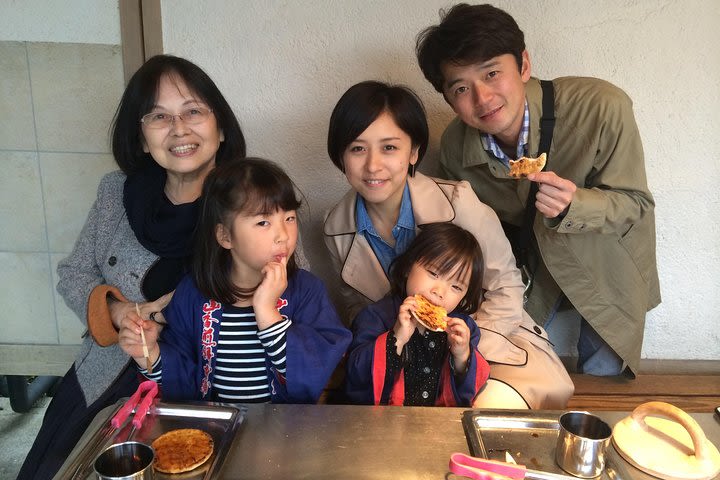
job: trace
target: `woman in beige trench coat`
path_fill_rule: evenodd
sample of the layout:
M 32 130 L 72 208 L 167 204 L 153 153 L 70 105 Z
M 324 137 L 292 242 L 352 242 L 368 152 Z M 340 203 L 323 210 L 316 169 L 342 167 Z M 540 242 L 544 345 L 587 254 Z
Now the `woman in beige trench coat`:
M 428 128 L 422 103 L 410 89 L 376 82 L 362 82 L 350 88 L 338 102 L 331 117 L 328 138 L 328 150 L 331 160 L 345 175 L 352 188 L 328 214 L 324 227 L 325 240 L 337 275 L 342 304 L 340 310 L 349 324 L 361 308 L 382 298 L 390 289 L 387 273 L 389 263 L 412 239 L 416 230 L 424 224 L 450 221 L 475 234 L 483 253 L 483 282 L 484 296 L 474 317 L 482 332 L 478 350 L 491 365 L 490 381 L 474 401 L 474 407 L 554 409 L 564 408 L 573 392 L 573 384 L 543 330 L 522 309 L 523 284 L 508 242 L 495 213 L 478 200 L 467 182 L 438 180 L 415 172 L 428 144 Z

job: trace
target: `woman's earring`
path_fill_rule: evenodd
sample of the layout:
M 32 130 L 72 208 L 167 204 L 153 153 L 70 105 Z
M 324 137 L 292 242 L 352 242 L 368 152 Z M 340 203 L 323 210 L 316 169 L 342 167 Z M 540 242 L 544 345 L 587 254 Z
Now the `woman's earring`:
M 415 164 L 413 164 L 411 165 L 411 169 L 410 176 L 413 177 L 414 177 L 415 173 Z

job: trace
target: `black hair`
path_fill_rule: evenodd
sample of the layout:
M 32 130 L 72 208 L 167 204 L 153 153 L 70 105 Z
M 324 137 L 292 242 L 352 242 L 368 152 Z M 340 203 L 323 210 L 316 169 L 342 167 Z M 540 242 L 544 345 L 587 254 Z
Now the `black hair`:
M 448 275 L 454 273 L 457 277 L 462 277 L 470 270 L 470 278 L 465 295 L 454 311 L 469 314 L 474 313 L 478 308 L 484 293 L 482 286 L 482 252 L 477 240 L 473 234 L 459 226 L 448 222 L 423 224 L 418 234 L 406 251 L 394 260 L 390 268 L 391 293 L 404 299 L 407 295 L 406 286 L 408 277 L 412 268 L 415 263 L 425 266 L 431 266 L 441 275 Z
M 420 99 L 410 88 L 399 85 L 392 85 L 376 81 L 365 81 L 354 85 L 345 92 L 336 105 L 330 118 L 327 142 L 328 154 L 334 165 L 344 172 L 343 158 L 346 148 L 384 112 L 388 112 L 393 118 L 398 127 L 410 137 L 413 147 L 418 149 L 418 159 L 414 166 L 418 166 L 424 155 L 428 145 L 429 131 L 424 108 Z M 412 164 L 409 168 L 409 174 L 414 171 Z
M 220 164 L 210 172 L 205 180 L 203 187 L 201 212 L 196 231 L 192 270 L 194 279 L 200 292 L 223 303 L 232 303 L 252 297 L 257 287 L 246 289 L 240 288 L 233 283 L 231 276 L 233 262 L 230 251 L 222 247 L 217 241 L 216 228 L 220 224 L 230 231 L 234 220 L 239 212 L 271 213 L 281 209 L 286 211 L 297 210 L 302 203 L 297 197 L 294 184 L 282 168 L 273 162 L 258 158 L 245 158 Z M 288 278 L 298 270 L 294 253 L 288 258 L 287 267 Z
M 488 4 L 472 5 L 462 3 L 454 6 L 447 12 L 441 11 L 441 20 L 440 24 L 429 27 L 419 33 L 416 40 L 416 55 L 423 74 L 438 92 L 444 93 L 444 80 L 442 68 L 447 63 L 459 65 L 479 64 L 500 55 L 511 54 L 515 57 L 519 70 L 521 70 L 523 61 L 522 55 L 525 50 L 524 35 L 513 17 L 503 10 Z
M 224 140 L 220 145 L 215 157 L 216 166 L 232 159 L 243 158 L 246 154 L 246 146 L 244 137 L 237 119 L 231 108 L 213 81 L 200 67 L 185 59 L 169 55 L 158 55 L 149 59 L 137 70 L 128 83 L 115 113 L 111 127 L 113 155 L 119 167 L 129 176 L 143 170 L 154 161 L 149 153 L 144 153 L 140 118 L 151 111 L 156 102 L 160 81 L 165 76 L 182 80 L 190 91 L 197 96 L 213 110 L 219 129 L 224 133 Z

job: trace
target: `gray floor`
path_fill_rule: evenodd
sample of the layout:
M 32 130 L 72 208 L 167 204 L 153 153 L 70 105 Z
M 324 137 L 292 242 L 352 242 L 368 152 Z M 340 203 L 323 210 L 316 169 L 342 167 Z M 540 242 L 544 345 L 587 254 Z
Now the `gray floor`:
M 16 413 L 11 409 L 9 399 L 5 397 L 0 397 L 0 480 L 15 480 L 21 465 L 34 440 L 35 436 L 39 429 L 47 406 L 51 398 L 46 397 L 40 398 L 28 413 Z

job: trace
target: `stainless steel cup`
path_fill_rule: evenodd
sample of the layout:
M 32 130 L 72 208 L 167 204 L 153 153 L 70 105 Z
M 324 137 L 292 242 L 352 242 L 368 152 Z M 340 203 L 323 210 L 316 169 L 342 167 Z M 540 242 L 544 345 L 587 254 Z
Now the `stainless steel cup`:
M 598 417 L 587 412 L 577 411 L 563 413 L 559 418 L 560 429 L 555 454 L 557 464 L 564 470 L 572 475 L 584 478 L 592 478 L 601 474 L 605 466 L 605 455 L 612 433 L 610 426 Z
M 93 466 L 95 472 L 99 480 L 154 480 L 153 462 L 155 457 L 154 450 L 148 445 L 137 442 L 125 442 L 110 446 L 95 459 Z

